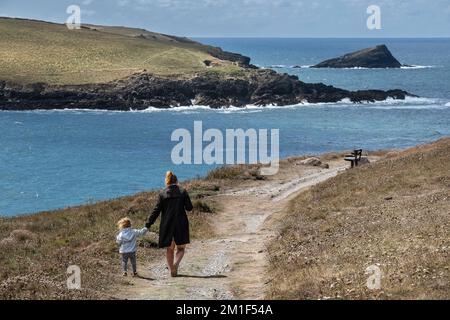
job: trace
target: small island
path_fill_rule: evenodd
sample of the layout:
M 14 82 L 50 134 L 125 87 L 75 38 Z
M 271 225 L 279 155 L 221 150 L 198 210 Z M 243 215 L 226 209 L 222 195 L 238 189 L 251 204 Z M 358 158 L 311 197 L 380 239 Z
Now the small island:
M 378 45 L 378 46 L 361 50 L 355 52 L 349 53 L 337 58 L 327 60 L 315 65 L 311 68 L 401 68 L 402 64 L 395 58 L 389 50 L 386 45 Z

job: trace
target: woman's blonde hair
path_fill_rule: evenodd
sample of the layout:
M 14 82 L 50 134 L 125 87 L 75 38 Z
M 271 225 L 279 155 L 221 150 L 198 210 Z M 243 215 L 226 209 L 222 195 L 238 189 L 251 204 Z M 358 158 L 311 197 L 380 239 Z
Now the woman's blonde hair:
M 131 226 L 131 220 L 128 218 L 124 218 L 120 220 L 119 220 L 117 224 L 117 225 L 120 230 L 128 228 L 132 227 Z
M 165 180 L 166 186 L 170 186 L 171 185 L 176 184 L 178 183 L 178 179 L 176 175 L 171 171 L 169 171 L 166 173 L 166 177 Z

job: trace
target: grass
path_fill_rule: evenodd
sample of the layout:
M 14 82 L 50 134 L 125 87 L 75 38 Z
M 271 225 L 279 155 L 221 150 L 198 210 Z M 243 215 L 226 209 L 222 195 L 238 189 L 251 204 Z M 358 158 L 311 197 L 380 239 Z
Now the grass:
M 242 75 L 242 69 L 231 62 L 217 59 L 210 55 L 211 47 L 205 46 L 189 40 L 157 34 L 140 29 L 117 27 L 86 26 L 79 30 L 69 30 L 65 25 L 31 20 L 4 18 L 0 18 L 0 80 L 10 81 L 21 84 L 27 84 L 40 82 L 52 84 L 74 84 L 103 83 L 123 78 L 135 73 L 145 71 L 159 76 L 182 77 L 189 77 L 199 73 L 210 72 L 233 76 Z M 203 63 L 206 59 L 214 62 L 214 67 L 209 68 Z
M 264 179 L 260 174 L 260 165 L 233 165 L 231 166 L 223 166 L 210 171 L 206 176 L 206 180 L 253 180 Z
M 239 67 L 235 65 L 222 65 L 224 66 L 220 66 L 213 68 L 211 68 L 206 70 L 206 74 L 209 74 L 214 76 L 218 76 L 223 78 L 234 79 L 242 79 L 247 77 L 252 71 L 246 70 Z
M 195 212 L 204 213 L 208 213 L 210 214 L 215 213 L 215 210 L 209 202 L 202 200 L 194 200 L 193 203 L 193 205 Z
M 115 277 L 120 271 L 118 248 L 115 243 L 116 223 L 120 218 L 127 216 L 133 220 L 133 227 L 139 228 L 143 226 L 156 201 L 157 195 L 154 191 L 104 202 L 22 217 L 0 219 L 0 298 L 2 299 L 108 299 L 104 292 L 115 282 Z M 192 239 L 204 239 L 214 235 L 210 222 L 214 211 L 211 205 L 206 199 L 196 203 L 194 212 L 189 215 Z M 155 237 L 148 236 L 139 242 L 138 260 L 146 262 L 159 257 L 159 252 L 156 248 L 157 244 Z M 82 272 L 82 291 L 69 291 L 66 287 L 66 270 L 69 265 L 78 265 Z M 200 180 L 189 186 L 193 193 L 199 195 L 211 188 L 209 183 L 203 184 Z M 158 221 L 151 231 L 158 232 Z
M 450 139 L 446 138 L 433 144 L 410 149 L 402 152 L 391 152 L 385 159 L 373 164 L 348 171 L 301 194 L 294 199 L 281 222 L 279 238 L 269 246 L 270 272 L 271 281 L 268 298 L 277 299 L 450 299 L 450 239 L 449 235 L 450 191 Z M 379 265 L 383 274 L 381 290 L 370 291 L 366 286 L 367 276 L 364 271 L 371 265 Z

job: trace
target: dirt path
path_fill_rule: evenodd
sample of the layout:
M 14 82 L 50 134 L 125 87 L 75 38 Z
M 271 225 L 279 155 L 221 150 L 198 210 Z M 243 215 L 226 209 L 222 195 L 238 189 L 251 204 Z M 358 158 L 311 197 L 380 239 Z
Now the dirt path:
M 331 165 L 330 169 L 294 165 L 288 170 L 264 181 L 255 181 L 244 188 L 240 187 L 227 190 L 222 194 L 214 197 L 214 201 L 222 208 L 217 214 L 214 221 L 217 235 L 214 239 L 203 241 L 194 241 L 189 247 L 179 271 L 181 277 L 169 278 L 164 257 L 150 265 L 140 265 L 139 270 L 143 278 L 129 280 L 129 285 L 119 289 L 117 297 L 123 299 L 141 299 L 146 300 L 177 299 L 264 299 L 266 282 L 265 271 L 267 266 L 266 243 L 277 236 L 273 221 L 281 216 L 290 198 L 307 188 L 335 176 L 346 167 L 341 161 Z

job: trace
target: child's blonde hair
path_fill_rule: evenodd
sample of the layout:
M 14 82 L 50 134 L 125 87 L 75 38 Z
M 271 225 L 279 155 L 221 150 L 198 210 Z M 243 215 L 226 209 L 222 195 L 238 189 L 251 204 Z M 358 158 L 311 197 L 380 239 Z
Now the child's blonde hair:
M 128 228 L 132 227 L 131 226 L 131 220 L 127 217 L 125 218 L 124 218 L 118 221 L 117 225 L 120 230 Z
M 178 183 L 178 179 L 176 175 L 171 171 L 169 171 L 166 173 L 166 177 L 165 180 L 166 186 L 170 186 L 171 185 L 176 184 Z

